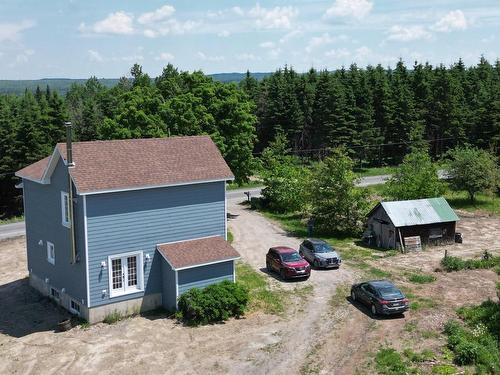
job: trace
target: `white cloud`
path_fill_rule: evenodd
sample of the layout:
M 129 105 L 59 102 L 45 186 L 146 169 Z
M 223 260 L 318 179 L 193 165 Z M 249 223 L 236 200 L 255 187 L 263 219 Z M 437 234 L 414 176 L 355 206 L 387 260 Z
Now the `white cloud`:
M 237 15 L 242 16 L 244 15 L 244 11 L 238 6 L 236 6 L 232 8 L 232 11 Z
M 259 3 L 258 3 L 248 12 L 248 16 L 255 19 L 256 25 L 259 28 L 269 29 L 290 28 L 293 20 L 298 14 L 298 10 L 296 8 L 289 6 L 283 7 L 265 8 L 261 7 Z
M 265 48 L 273 48 L 275 47 L 275 43 L 270 41 L 268 41 L 260 43 L 260 47 Z
M 431 39 L 432 34 L 428 31 L 422 26 L 418 25 L 410 26 L 406 26 L 395 25 L 390 28 L 389 32 L 388 40 L 400 41 L 405 42 L 423 39 Z
M 160 22 L 165 20 L 174 14 L 175 10 L 174 6 L 169 5 L 165 5 L 152 12 L 147 12 L 142 14 L 138 17 L 138 21 L 140 24 L 147 25 L 154 23 Z
M 155 59 L 155 60 L 160 61 L 158 60 L 165 61 L 170 61 L 174 59 L 174 55 L 170 54 L 172 53 L 163 52 L 159 54 L 161 55 L 156 56 Z
M 366 0 L 335 0 L 334 4 L 326 10 L 325 16 L 326 18 L 339 17 L 351 17 L 359 20 L 363 18 L 368 15 L 371 11 L 373 7 L 373 2 Z
M 224 30 L 220 31 L 217 35 L 217 36 L 222 37 L 228 37 L 232 34 L 227 30 Z
M 34 50 L 30 49 L 25 49 L 24 51 L 16 56 L 16 63 L 27 63 L 29 60 L 30 56 L 34 55 Z
M 464 13 L 460 10 L 455 10 L 449 12 L 433 25 L 432 29 L 439 32 L 449 32 L 453 30 L 464 30 L 468 27 L 468 23 Z
M 345 35 L 336 36 L 332 36 L 328 33 L 323 33 L 322 35 L 311 38 L 306 48 L 306 52 L 310 53 L 310 52 L 316 48 L 329 44 L 333 43 L 340 40 L 344 41 L 348 39 L 349 38 Z
M 84 23 L 80 23 L 79 30 L 82 32 L 89 32 L 99 34 L 115 34 L 128 35 L 134 33 L 133 20 L 133 15 L 123 11 L 119 11 L 114 13 L 109 14 L 106 18 L 102 20 L 97 22 L 90 26 L 88 26 Z
M 206 54 L 200 51 L 198 52 L 197 53 L 197 57 L 202 60 L 206 61 L 217 62 L 225 60 L 225 57 L 223 56 L 216 56 L 218 55 L 212 56 L 206 55 Z
M 333 49 L 329 51 L 328 50 L 325 54 L 326 57 L 329 57 L 341 59 L 347 57 L 349 57 L 351 54 L 348 50 L 344 48 L 339 48 L 341 49 Z
M 96 62 L 102 62 L 103 60 L 103 58 L 99 52 L 91 49 L 89 50 L 88 51 L 89 57 L 91 61 Z
M 201 24 L 199 22 L 191 21 L 192 20 L 184 21 L 179 21 L 174 18 L 170 18 L 158 24 L 153 25 L 149 28 L 144 30 L 143 33 L 146 37 L 155 38 L 159 36 L 163 36 L 171 34 L 174 35 L 180 35 L 192 31 Z
M 271 59 L 276 59 L 281 55 L 282 49 L 280 48 L 277 48 L 270 50 L 268 54 Z
M 280 38 L 279 42 L 283 44 L 284 43 L 285 43 L 289 40 L 303 33 L 301 32 L 303 31 L 296 29 L 291 31 L 286 34 L 281 38 Z
M 23 31 L 27 29 L 31 28 L 35 26 L 35 22 L 30 20 L 24 20 L 17 23 L 0 23 L 0 42 L 9 41 L 15 41 L 19 39 Z
M 244 53 L 236 55 L 236 59 L 242 61 L 251 61 L 260 60 L 260 57 L 253 55 L 255 54 L 249 53 Z

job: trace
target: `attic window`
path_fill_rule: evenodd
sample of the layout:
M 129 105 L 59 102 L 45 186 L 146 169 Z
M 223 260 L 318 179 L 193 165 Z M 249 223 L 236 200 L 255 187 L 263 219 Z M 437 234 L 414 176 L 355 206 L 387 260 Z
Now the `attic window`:
M 70 226 L 70 211 L 69 213 L 70 208 L 69 203 L 70 205 L 69 197 L 68 193 L 65 192 L 61 192 L 61 207 L 62 221 L 62 225 L 63 225 L 69 228 Z

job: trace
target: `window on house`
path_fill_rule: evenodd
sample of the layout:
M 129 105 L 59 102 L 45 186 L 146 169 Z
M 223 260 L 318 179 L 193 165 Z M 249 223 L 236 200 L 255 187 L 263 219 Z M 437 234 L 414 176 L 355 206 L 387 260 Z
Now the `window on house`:
M 48 262 L 54 265 L 55 265 L 55 249 L 54 244 L 48 241 L 47 242 L 47 258 Z
M 80 315 L 80 304 L 75 301 L 76 300 L 71 299 L 70 302 L 70 312 L 71 312 L 77 315 Z
M 60 296 L 60 295 L 59 291 L 54 288 L 51 288 L 50 292 L 51 296 L 52 297 L 57 300 L 59 300 Z
M 69 227 L 70 225 L 70 207 L 69 194 L 65 192 L 61 192 L 61 207 L 62 221 L 62 225 Z
M 109 275 L 110 297 L 137 292 L 143 290 L 143 265 L 142 253 L 130 253 L 128 254 L 120 255 L 109 257 Z

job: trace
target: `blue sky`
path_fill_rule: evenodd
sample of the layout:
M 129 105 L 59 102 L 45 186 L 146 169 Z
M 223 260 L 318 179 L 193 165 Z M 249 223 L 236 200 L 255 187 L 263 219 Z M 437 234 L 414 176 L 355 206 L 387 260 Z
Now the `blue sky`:
M 371 64 L 393 65 L 400 57 L 410 66 L 415 60 L 449 64 L 462 57 L 467 65 L 475 64 L 482 54 L 492 62 L 500 56 L 500 0 L 340 0 L 318 1 L 156 1 L 123 1 L 1 0 L 0 8 L 0 79 L 31 79 L 51 77 L 86 78 L 92 75 L 99 77 L 119 77 L 127 74 L 132 64 L 138 61 L 151 76 L 158 75 L 165 64 L 171 62 L 182 70 L 202 69 L 205 73 L 257 71 L 272 71 L 287 64 L 299 71 L 306 71 L 311 67 L 332 69 L 355 62 L 360 66 Z

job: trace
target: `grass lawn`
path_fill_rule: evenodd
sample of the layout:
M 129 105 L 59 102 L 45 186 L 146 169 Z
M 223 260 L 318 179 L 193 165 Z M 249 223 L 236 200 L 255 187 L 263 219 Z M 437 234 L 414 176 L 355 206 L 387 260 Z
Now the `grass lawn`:
M 500 199 L 495 196 L 494 194 L 490 195 L 484 194 L 477 194 L 476 199 L 474 203 L 470 202 L 467 193 L 464 191 L 457 191 L 447 190 L 444 195 L 445 198 L 453 208 L 458 209 L 463 209 L 469 211 L 473 211 L 480 210 L 489 212 L 495 214 L 500 214 Z
M 240 185 L 236 183 L 228 183 L 227 186 L 227 190 L 232 190 L 241 189 L 258 187 L 263 186 L 263 182 L 260 180 L 252 180 L 247 183 L 244 183 Z
M 467 193 L 464 191 L 454 191 L 448 188 L 444 194 L 444 197 L 453 209 L 461 209 L 469 211 L 475 211 L 479 210 L 495 214 L 500 214 L 500 199 L 493 194 L 490 195 L 482 193 L 477 194 L 474 204 L 469 201 Z M 375 196 L 387 199 L 384 195 L 384 184 L 380 184 L 363 187 L 368 192 L 370 196 Z
M 380 167 L 362 168 L 355 169 L 354 172 L 356 173 L 361 177 L 365 177 L 382 175 L 386 175 L 393 174 L 397 169 L 397 167 L 387 166 L 383 167 Z
M 19 222 L 24 220 L 24 216 L 20 215 L 22 216 L 17 216 L 11 217 L 4 219 L 0 219 L 0 225 L 14 223 Z

